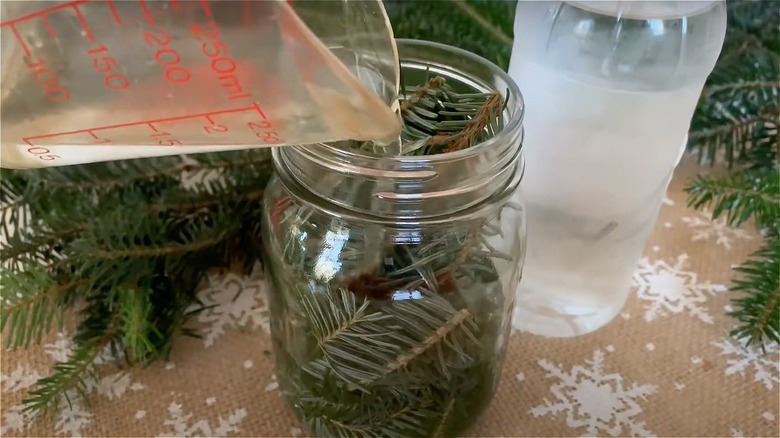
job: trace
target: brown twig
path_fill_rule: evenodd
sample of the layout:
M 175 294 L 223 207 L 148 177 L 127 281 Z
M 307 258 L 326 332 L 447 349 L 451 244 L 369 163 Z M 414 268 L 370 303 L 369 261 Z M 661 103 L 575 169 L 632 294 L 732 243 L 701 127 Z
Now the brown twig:
M 405 99 L 400 106 L 402 114 L 406 112 L 422 98 L 427 95 L 433 90 L 440 88 L 445 84 L 446 81 L 444 77 L 436 76 L 428 81 L 426 84 L 416 90 L 410 97 Z
M 473 142 L 478 136 L 491 122 L 497 113 L 499 113 L 504 104 L 502 96 L 497 92 L 493 92 L 484 104 L 463 130 L 451 136 L 449 145 L 443 152 L 453 152 L 473 146 Z

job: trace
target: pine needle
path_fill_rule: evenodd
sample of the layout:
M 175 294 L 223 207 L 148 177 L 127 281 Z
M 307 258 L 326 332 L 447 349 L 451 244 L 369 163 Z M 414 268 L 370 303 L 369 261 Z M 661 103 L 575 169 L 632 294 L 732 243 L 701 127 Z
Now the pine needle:
M 688 205 L 696 209 L 711 208 L 713 220 L 725 215 L 727 225 L 740 226 L 750 219 L 755 219 L 759 227 L 766 226 L 780 218 L 780 175 L 777 171 L 751 170 L 743 170 L 720 176 L 698 176 L 684 189 L 688 196 Z
M 720 58 L 708 80 L 691 124 L 688 148 L 697 152 L 700 162 L 715 164 L 724 160 L 730 172 L 721 176 L 699 176 L 690 181 L 686 188 L 689 206 L 696 209 L 711 209 L 713 220 L 723 216 L 729 226 L 741 226 L 751 221 L 764 234 L 764 245 L 735 269 L 735 278 L 730 289 L 735 295 L 732 301 L 734 310 L 729 312 L 739 325 L 730 334 L 750 345 L 765 347 L 767 343 L 779 341 L 780 307 L 780 241 L 776 238 L 780 231 L 780 100 L 780 2 L 736 1 L 729 0 L 728 5 L 728 25 L 726 39 Z
M 23 348 L 40 341 L 56 327 L 61 327 L 63 312 L 78 302 L 87 305 L 77 314 L 74 356 L 54 366 L 50 375 L 41 379 L 24 404 L 29 412 L 44 413 L 59 405 L 63 397 L 88 397 L 91 373 L 95 372 L 94 359 L 110 344 L 115 359 L 131 364 L 147 364 L 169 354 L 174 339 L 181 335 L 198 336 L 184 325 L 198 310 L 197 290 L 203 277 L 213 269 L 234 269 L 245 271 L 259 259 L 257 235 L 264 187 L 273 173 L 269 150 L 205 154 L 193 157 L 167 157 L 17 171 L 4 170 L 0 193 L 3 203 L 2 288 L 2 317 L 0 324 L 10 348 Z M 186 177 L 206 179 L 185 186 Z
M 52 412 L 60 403 L 61 397 L 65 398 L 71 408 L 72 404 L 69 394 L 72 389 L 84 400 L 89 401 L 88 378 L 94 374 L 94 362 L 102 351 L 102 347 L 107 344 L 108 338 L 104 343 L 89 344 L 79 347 L 65 362 L 59 362 L 54 365 L 52 374 L 37 381 L 34 389 L 29 392 L 30 398 L 24 400 L 24 411 L 45 415 Z
M 419 241 L 411 243 L 374 242 L 361 226 L 323 214 L 284 195 L 275 200 L 264 235 L 275 254 L 282 253 L 281 266 L 271 268 L 274 289 L 280 293 L 272 308 L 280 325 L 271 335 L 275 337 L 278 379 L 293 406 L 311 431 L 320 436 L 378 437 L 445 436 L 461 431 L 489 401 L 497 365 L 492 346 L 501 335 L 504 294 L 493 260 L 510 258 L 487 245 L 487 236 L 496 234 L 491 217 L 472 221 L 465 228 L 419 229 Z M 483 142 L 502 130 L 505 103 L 500 93 L 455 93 L 442 77 L 433 77 L 420 87 L 406 89 L 401 107 L 404 122 L 402 149 L 403 155 L 429 155 L 459 151 Z M 331 263 L 322 250 L 337 247 L 338 256 Z M 356 190 L 346 186 L 345 193 L 360 196 Z M 370 142 L 356 147 L 371 149 Z
M 23 271 L 13 271 L 6 269 L 0 269 L 0 296 L 2 300 L 0 323 L 0 330 L 6 331 L 6 347 L 15 350 L 21 347 L 26 348 L 34 341 L 38 344 L 42 341 L 43 337 L 50 332 L 55 322 L 61 328 L 63 313 L 68 294 L 72 294 L 78 283 L 71 282 L 60 284 L 54 281 L 47 270 L 38 263 L 33 262 L 25 264 Z
M 766 352 L 766 345 L 771 342 L 780 343 L 780 240 L 776 229 L 775 233 L 766 239 L 762 247 L 751 255 L 748 259 L 735 269 L 739 277 L 733 281 L 731 290 L 740 296 L 732 301 L 734 310 L 728 313 L 739 322 L 738 327 L 731 331 L 731 335 L 746 341 L 746 345 L 756 345 Z

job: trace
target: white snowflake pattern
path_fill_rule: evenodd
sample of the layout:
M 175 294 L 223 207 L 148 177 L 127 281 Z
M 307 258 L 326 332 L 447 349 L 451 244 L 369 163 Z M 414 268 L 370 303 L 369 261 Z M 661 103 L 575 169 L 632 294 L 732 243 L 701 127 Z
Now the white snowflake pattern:
M 93 415 L 83 402 L 79 395 L 74 392 L 69 392 L 68 396 L 69 402 L 64 397 L 60 402 L 54 428 L 58 434 L 74 437 L 79 437 L 83 436 L 83 429 L 92 422 Z
M 3 414 L 3 420 L 0 426 L 0 436 L 5 436 L 11 432 L 20 432 L 27 428 L 31 423 L 33 419 L 34 413 L 23 410 L 24 406 L 22 405 L 14 405 L 8 409 Z
M 278 392 L 279 387 L 279 383 L 278 382 L 275 374 L 274 373 L 271 377 L 271 381 L 269 382 L 265 388 L 266 393 L 267 392 Z
M 57 362 L 62 362 L 67 361 L 73 350 L 73 346 L 72 341 L 67 332 L 63 332 L 56 333 L 56 338 L 54 342 L 46 344 L 44 347 L 44 351 L 51 357 L 51 359 Z
M 35 369 L 32 369 L 25 365 L 20 365 L 8 375 L 0 374 L 0 381 L 2 384 L 2 392 L 15 392 L 28 389 L 35 384 L 37 380 L 41 377 Z
M 682 218 L 683 222 L 693 229 L 692 241 L 708 241 L 714 237 L 715 243 L 727 249 L 731 249 L 734 241 L 738 239 L 751 240 L 752 238 L 751 234 L 740 228 L 729 226 L 723 217 L 713 220 L 710 211 L 704 210 L 696 213 L 694 216 L 686 216 Z
M 725 292 L 727 288 L 723 285 L 699 281 L 697 273 L 684 270 L 688 260 L 688 255 L 684 254 L 677 257 L 674 265 L 662 260 L 651 261 L 646 257 L 640 260 L 638 267 L 633 276 L 634 285 L 637 289 L 637 297 L 644 302 L 644 319 L 649 322 L 661 317 L 685 312 L 705 323 L 712 324 L 713 320 L 705 305 L 709 295 Z
M 547 377 L 552 377 L 560 381 L 549 388 L 555 398 L 552 402 L 545 398 L 543 404 L 531 408 L 530 413 L 536 417 L 565 413 L 567 426 L 574 429 L 583 429 L 587 436 L 596 436 L 600 431 L 613 436 L 622 436 L 627 432 L 635 436 L 652 436 L 645 423 L 636 419 L 643 411 L 636 400 L 643 399 L 657 391 L 657 386 L 633 383 L 629 387 L 624 386 L 623 377 L 616 373 L 607 373 L 604 368 L 604 352 L 596 349 L 591 360 L 584 360 L 588 367 L 576 365 L 568 372 L 563 371 L 562 367 L 544 359 L 539 360 L 538 364 L 547 371 Z
M 753 346 L 749 347 L 741 345 L 732 339 L 722 338 L 723 340 L 711 343 L 721 349 L 721 355 L 728 358 L 726 362 L 728 365 L 724 373 L 728 376 L 738 374 L 743 377 L 747 374 L 748 370 L 752 368 L 754 376 L 753 380 L 762 384 L 766 389 L 771 390 L 777 385 L 780 386 L 780 351 L 777 343 L 772 343 L 765 346 L 765 353 Z
M 164 421 L 164 425 L 172 428 L 172 431 L 165 431 L 157 437 L 191 437 L 196 436 L 219 437 L 224 437 L 239 432 L 239 425 L 247 415 L 246 409 L 240 408 L 236 409 L 225 418 L 219 415 L 216 427 L 212 426 L 210 422 L 206 419 L 200 419 L 191 424 L 190 423 L 194 414 L 184 412 L 181 404 L 174 401 L 168 407 L 169 418 Z
M 2 382 L 2 392 L 7 393 L 13 393 L 19 391 L 27 390 L 33 386 L 37 381 L 41 377 L 37 371 L 24 365 L 20 365 L 8 375 L 4 374 L 0 374 L 0 382 Z M 3 436 L 10 432 L 24 430 L 28 424 L 32 421 L 32 413 L 23 411 L 23 405 L 19 404 L 11 407 L 3 415 L 3 420 L 0 424 L 0 436 Z
M 70 403 L 63 397 L 60 401 L 54 423 L 54 430 L 56 434 L 74 437 L 79 437 L 83 436 L 83 430 L 91 421 L 93 415 L 83 404 L 78 395 L 69 390 L 68 395 Z M 35 413 L 24 410 L 24 405 L 19 404 L 11 407 L 4 413 L 2 425 L 0 425 L 0 436 L 5 435 L 10 432 L 20 432 L 30 427 L 35 419 Z
M 221 277 L 210 279 L 210 283 L 200 292 L 200 297 L 206 307 L 197 316 L 198 321 L 206 324 L 204 339 L 204 347 L 211 347 L 217 339 L 224 334 L 226 328 L 235 327 L 250 329 L 261 329 L 266 333 L 270 332 L 268 309 L 266 301 L 266 284 L 262 274 L 262 268 L 256 266 L 252 275 L 248 278 L 231 273 Z M 192 310 L 198 309 L 195 305 Z
M 68 392 L 68 397 L 60 399 L 54 424 L 54 430 L 56 434 L 76 437 L 83 436 L 84 428 L 90 424 L 93 416 L 91 412 L 84 404 L 81 399 L 81 395 L 74 392 Z M 133 382 L 131 376 L 126 372 L 120 371 L 96 377 L 88 377 L 85 381 L 85 391 L 87 395 L 95 393 L 111 400 L 121 397 L 129 390 L 136 391 L 146 388 L 140 382 Z M 6 393 L 29 389 L 41 376 L 37 370 L 21 366 L 16 369 L 8 375 L 2 375 L 2 390 Z M 32 424 L 34 417 L 28 412 L 24 412 L 22 403 L 11 407 L 3 414 L 3 423 L 0 427 L 0 436 L 12 431 L 21 432 Z M 44 345 L 43 350 L 55 361 L 66 361 L 73 352 L 73 344 L 67 332 L 59 332 L 53 342 Z M 97 365 L 108 363 L 111 359 L 111 350 L 107 348 L 94 360 Z
M 664 195 L 662 202 L 664 205 L 673 206 L 675 205 L 675 202 L 668 195 Z

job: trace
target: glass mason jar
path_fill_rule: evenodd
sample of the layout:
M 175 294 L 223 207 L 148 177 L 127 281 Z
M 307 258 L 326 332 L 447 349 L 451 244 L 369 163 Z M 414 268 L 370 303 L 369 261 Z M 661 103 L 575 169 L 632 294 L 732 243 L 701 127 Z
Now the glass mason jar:
M 523 104 L 517 85 L 500 69 L 483 58 L 455 48 L 424 41 L 398 40 L 403 85 L 422 86 L 430 74 L 442 76 L 459 93 L 484 93 L 499 90 L 507 99 L 503 129 L 487 141 L 456 152 L 425 156 L 381 157 L 345 149 L 339 144 L 304 145 L 276 148 L 273 153 L 276 172 L 266 190 L 262 232 L 266 269 L 273 286 L 270 294 L 271 332 L 279 386 L 309 432 L 319 436 L 450 436 L 462 434 L 489 404 L 499 380 L 510 330 L 516 288 L 520 278 L 525 251 L 525 215 L 519 188 L 524 166 L 521 153 Z

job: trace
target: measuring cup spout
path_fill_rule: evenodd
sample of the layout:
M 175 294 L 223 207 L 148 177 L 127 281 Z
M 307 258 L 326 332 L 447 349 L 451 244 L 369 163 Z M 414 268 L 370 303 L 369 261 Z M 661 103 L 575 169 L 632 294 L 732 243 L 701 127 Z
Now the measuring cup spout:
M 397 138 L 401 125 L 393 106 L 397 97 L 398 63 L 392 31 L 381 0 L 298 1 L 292 0 L 252 1 L 156 1 L 75 0 L 2 2 L 1 39 L 0 166 L 8 168 L 46 167 L 122 159 L 351 140 L 378 140 Z

